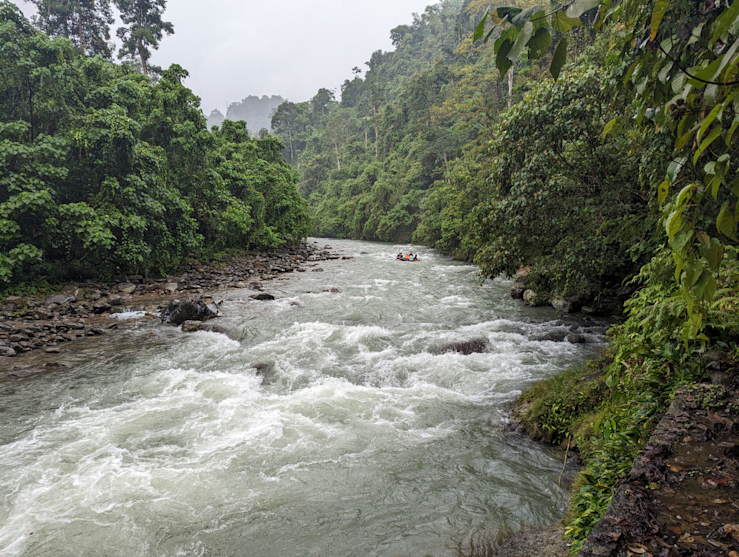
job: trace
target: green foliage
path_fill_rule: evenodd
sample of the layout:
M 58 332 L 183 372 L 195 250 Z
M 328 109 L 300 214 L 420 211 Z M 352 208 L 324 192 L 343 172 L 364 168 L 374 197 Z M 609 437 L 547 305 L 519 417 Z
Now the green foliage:
M 151 49 L 157 49 L 164 33 L 171 35 L 175 32 L 172 23 L 163 20 L 162 15 L 166 7 L 166 0 L 114 0 L 115 4 L 119 11 L 121 19 L 125 25 L 117 30 L 117 35 L 122 41 L 122 47 L 118 53 L 118 58 L 132 60 L 138 58 L 143 74 L 148 76 L 150 72 L 161 73 L 161 68 L 150 66 Z
M 36 5 L 38 11 L 33 23 L 52 38 L 62 37 L 71 41 L 78 51 L 91 56 L 99 54 L 110 60 L 113 46 L 110 42 L 110 26 L 114 20 L 109 0 L 27 0 Z
M 50 274 L 60 279 L 66 276 L 108 276 L 121 273 L 165 273 L 177 267 L 191 252 L 203 249 L 274 247 L 306 236 L 309 226 L 305 204 L 298 195 L 296 173 L 281 157 L 282 144 L 274 138 L 251 140 L 242 121 L 209 133 L 197 99 L 181 82 L 188 74 L 177 65 L 164 72 L 156 85 L 127 66 L 118 66 L 99 57 L 87 58 L 77 55 L 67 39 L 52 39 L 33 29 L 12 4 L 0 2 L 0 250 L 0 280 L 20 282 L 33 275 Z

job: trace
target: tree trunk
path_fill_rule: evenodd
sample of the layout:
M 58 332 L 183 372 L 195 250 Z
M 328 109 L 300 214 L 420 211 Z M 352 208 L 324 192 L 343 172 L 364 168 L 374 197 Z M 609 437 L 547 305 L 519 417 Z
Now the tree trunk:
M 148 77 L 148 71 L 147 60 L 145 56 L 145 52 L 142 40 L 139 38 L 137 42 L 138 44 L 138 49 L 141 62 L 142 66 L 143 74 Z M 139 28 L 143 27 L 142 26 L 141 17 L 141 13 L 140 8 L 137 12 L 137 19 Z
M 339 154 L 338 143 L 335 141 L 334 140 L 335 151 L 337 158 L 337 170 L 339 171 L 341 170 Z
M 447 154 L 445 150 L 443 152 L 443 158 L 446 171 L 447 175 L 446 177 L 446 181 L 449 185 L 451 183 L 449 175 L 450 173 L 450 168 L 449 166 Z
M 366 127 L 365 130 L 365 134 L 364 132 L 365 140 L 365 151 L 367 150 L 368 146 L 368 131 Z
M 83 40 L 82 23 L 82 13 L 81 0 L 77 0 L 78 12 L 78 27 L 79 45 L 80 49 L 84 52 Z
M 294 160 L 294 154 L 293 145 L 291 128 L 288 128 L 290 142 L 290 152 L 291 162 L 295 161 Z
M 374 122 L 375 138 L 375 158 L 377 159 L 379 155 L 379 141 L 377 123 L 377 110 L 375 105 L 373 104 L 374 119 L 373 124 Z
M 514 80 L 513 75 L 513 67 L 511 67 L 507 75 L 508 79 L 508 108 L 511 108 L 512 104 L 512 93 Z

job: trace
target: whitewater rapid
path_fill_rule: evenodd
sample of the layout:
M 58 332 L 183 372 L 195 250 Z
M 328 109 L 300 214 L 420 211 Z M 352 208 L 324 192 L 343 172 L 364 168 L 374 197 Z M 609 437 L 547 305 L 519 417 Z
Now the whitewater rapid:
M 565 511 L 571 470 L 563 471 L 562 454 L 505 430 L 507 408 L 527 385 L 591 358 L 603 344 L 606 323 L 559 315 L 550 308 L 527 308 L 509 297 L 510 283 L 501 279 L 481 283 L 474 267 L 420 248 L 421 263 L 395 262 L 394 256 L 404 245 L 320 240 L 354 259 L 319 263 L 324 272 L 307 271 L 264 284 L 276 301 L 254 302 L 248 290 L 217 291 L 213 297 L 224 300 L 220 322 L 230 335 L 207 332 L 189 333 L 132 316 L 130 329 L 94 342 L 62 371 L 0 382 L 0 555 L 9 557 L 64 556 L 280 556 L 445 556 L 479 554 L 504 533 L 553 522 Z M 478 354 L 437 353 L 446 342 L 485 338 L 488 351 Z M 583 334 L 587 344 L 552 341 L 569 333 Z

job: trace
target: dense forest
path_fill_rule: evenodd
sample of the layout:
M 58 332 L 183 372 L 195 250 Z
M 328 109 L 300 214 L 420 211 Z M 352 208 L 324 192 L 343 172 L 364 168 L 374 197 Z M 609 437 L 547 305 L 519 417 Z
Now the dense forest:
M 285 145 L 285 157 L 300 173 L 300 193 L 308 200 L 315 235 L 425 244 L 460 259 L 476 261 L 484 277 L 516 276 L 528 303 L 618 315 L 607 352 L 586 368 L 541 385 L 528 400 L 538 401 L 523 419 L 545 438 L 579 450 L 585 466 L 575 486 L 566 532 L 575 555 L 609 504 L 617 481 L 624 477 L 678 388 L 709 380 L 712 365 L 736 370 L 739 329 L 737 264 L 739 83 L 739 2 L 576 0 L 542 7 L 528 0 L 504 6 L 483 0 L 443 0 L 390 33 L 396 50 L 377 53 L 342 86 L 340 100 L 323 88 L 308 103 L 283 103 L 273 115 L 272 128 Z
M 115 64 L 110 39 L 111 9 L 109 0 L 36 1 L 40 13 L 31 25 L 10 2 L 0 3 L 0 278 L 8 290 L 44 276 L 53 281 L 123 273 L 164 274 L 194 255 L 233 249 L 272 248 L 313 235 L 426 244 L 456 258 L 477 262 L 484 277 L 518 276 L 528 303 L 616 315 L 609 350 L 589 367 L 547 387 L 532 419 L 550 440 L 579 450 L 585 467 L 574 492 L 567 532 L 576 553 L 609 503 L 616 483 L 626 474 L 677 388 L 709 378 L 708 357 L 736 370 L 739 329 L 737 279 L 739 76 L 739 2 L 676 0 L 577 0 L 540 7 L 531 0 L 518 0 L 515 6 L 492 5 L 488 0 L 441 0 L 390 33 L 395 51 L 378 51 L 342 85 L 340 98 L 325 88 L 305 103 L 281 102 L 271 117 L 272 135 L 251 136 L 246 122 L 227 119 L 209 131 L 197 97 L 181 83 L 188 73 L 176 64 L 163 72 L 150 63 L 151 52 L 174 27 L 163 19 L 164 0 L 115 0 L 125 26 L 116 31 L 123 44 Z
M 81 3 L 91 10 L 62 19 L 54 3 L 40 2 L 36 24 L 56 36 L 52 38 L 29 23 L 12 3 L 0 1 L 0 273 L 7 287 L 45 276 L 52 284 L 71 278 L 105 278 L 117 274 L 161 275 L 170 271 L 194 255 L 233 249 L 273 248 L 305 237 L 310 227 L 306 207 L 297 190 L 298 174 L 282 157 L 283 146 L 277 138 L 253 139 L 243 122 L 228 122 L 209 132 L 197 97 L 181 83 L 188 73 L 176 64 L 161 73 L 147 62 L 151 49 L 171 26 L 160 19 L 165 2 L 139 1 L 131 9 L 146 9 L 149 16 L 149 28 L 121 28 L 119 36 L 135 38 L 118 56 L 133 63 L 115 64 L 111 59 L 106 3 Z

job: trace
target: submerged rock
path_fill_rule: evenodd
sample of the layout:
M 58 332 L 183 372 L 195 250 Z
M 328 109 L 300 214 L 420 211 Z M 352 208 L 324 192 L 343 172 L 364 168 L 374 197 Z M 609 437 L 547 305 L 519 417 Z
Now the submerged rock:
M 218 316 L 218 309 L 216 305 L 212 303 L 207 303 L 202 300 L 200 296 L 195 295 L 183 302 L 175 299 L 162 313 L 161 319 L 163 323 L 168 323 L 176 325 L 180 325 L 186 321 L 205 321 Z
M 483 338 L 470 339 L 472 340 L 454 342 L 444 345 L 431 351 L 436 354 L 441 354 L 454 352 L 463 354 L 464 355 L 469 355 L 475 353 L 484 353 L 487 349 L 487 341 Z
M 200 321 L 186 321 L 182 323 L 182 331 L 187 333 L 200 331 L 213 332 L 222 334 L 227 335 L 228 331 L 223 327 L 219 325 L 215 324 L 207 324 Z
M 268 301 L 273 300 L 276 298 L 272 295 L 267 293 L 262 293 L 260 294 L 251 296 L 252 299 L 260 301 Z

